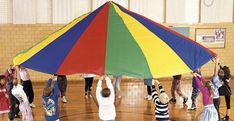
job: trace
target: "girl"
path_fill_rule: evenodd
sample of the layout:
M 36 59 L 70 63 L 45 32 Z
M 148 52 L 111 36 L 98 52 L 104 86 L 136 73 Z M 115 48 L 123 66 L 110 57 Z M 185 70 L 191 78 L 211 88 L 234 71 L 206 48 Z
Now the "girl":
M 231 99 L 230 101 L 231 97 L 230 99 L 231 95 L 231 89 L 229 83 L 229 82 L 231 79 L 231 73 L 229 67 L 225 66 L 221 67 L 220 65 L 220 67 L 224 72 L 224 76 L 222 80 L 224 82 L 224 86 L 223 84 L 222 89 L 219 89 L 219 91 L 220 95 L 225 96 L 226 106 L 227 110 L 226 108 L 226 116 L 222 118 L 223 121 L 227 121 L 229 120 L 230 110 L 231 107 L 230 106 Z
M 194 73 L 193 74 L 193 75 L 197 84 L 197 85 L 199 88 L 203 96 L 202 95 L 203 99 L 203 103 L 204 107 L 203 111 L 201 115 L 201 119 L 199 120 L 204 121 L 218 121 L 219 119 L 218 120 L 218 115 L 217 111 L 214 106 L 213 103 L 213 92 L 212 85 L 211 81 L 204 81 L 206 80 L 199 75 L 200 74 Z
M 92 97 L 91 94 L 91 92 L 93 80 L 96 75 L 92 74 L 83 74 L 82 76 L 84 77 L 85 81 L 85 96 L 86 98 L 91 97 Z
M 4 117 L 4 114 L 9 112 L 9 105 L 10 107 L 9 102 L 9 98 L 6 87 L 5 78 L 4 80 L 5 76 L 4 75 L 0 75 L 0 110 L 1 120 L 3 121 Z

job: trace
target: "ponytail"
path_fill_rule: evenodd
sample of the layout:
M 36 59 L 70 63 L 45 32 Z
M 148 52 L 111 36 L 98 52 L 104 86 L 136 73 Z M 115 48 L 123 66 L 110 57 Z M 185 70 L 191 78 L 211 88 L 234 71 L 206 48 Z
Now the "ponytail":
M 211 81 L 207 81 L 205 84 L 205 86 L 209 91 L 211 100 L 212 98 L 213 100 L 213 94 L 214 92 L 212 86 Z

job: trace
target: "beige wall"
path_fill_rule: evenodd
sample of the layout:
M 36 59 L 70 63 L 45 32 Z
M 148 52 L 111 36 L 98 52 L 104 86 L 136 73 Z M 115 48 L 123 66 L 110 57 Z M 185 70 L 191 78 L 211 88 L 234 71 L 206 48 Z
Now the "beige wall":
M 64 25 L 44 24 L 24 25 L 4 24 L 0 25 L 0 74 L 4 73 L 6 69 L 11 63 L 12 65 L 12 60 L 17 53 L 30 47 L 34 44 L 41 40 L 45 37 L 51 33 L 52 33 L 63 26 Z M 212 50 L 216 53 L 217 53 L 221 60 L 221 63 L 229 66 L 230 67 L 232 72 L 234 72 L 234 47 L 233 49 L 234 43 L 234 24 L 229 24 L 223 23 L 225 24 L 206 24 L 190 25 L 190 36 L 193 40 L 195 37 L 195 28 L 226 28 L 227 35 L 226 38 L 225 48 L 213 49 Z M 49 77 L 48 75 L 33 71 L 30 71 L 30 74 L 33 81 L 40 81 L 45 80 Z M 212 75 L 213 71 L 214 63 L 210 62 L 204 66 L 202 70 L 203 70 L 203 72 L 204 76 L 208 76 L 208 77 Z M 69 79 L 76 80 L 74 79 L 81 78 L 77 75 L 72 75 L 74 76 L 69 76 Z M 180 26 L 189 26 L 187 25 L 177 25 Z

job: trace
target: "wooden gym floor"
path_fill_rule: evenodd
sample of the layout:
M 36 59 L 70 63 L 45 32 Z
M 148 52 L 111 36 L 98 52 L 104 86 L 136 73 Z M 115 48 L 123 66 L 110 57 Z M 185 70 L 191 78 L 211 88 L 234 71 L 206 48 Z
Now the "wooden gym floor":
M 117 114 L 116 121 L 155 121 L 154 114 L 154 105 L 152 101 L 148 101 L 143 98 L 147 95 L 146 87 L 144 85 L 142 80 L 132 79 L 126 79 L 121 82 L 122 95 L 123 95 L 122 99 L 117 98 L 115 103 L 116 107 L 116 112 Z M 93 86 L 92 94 L 93 98 L 86 99 L 84 96 L 84 81 L 74 82 L 68 82 L 67 97 L 68 103 L 62 103 L 61 98 L 59 99 L 60 117 L 60 121 L 99 121 L 98 114 L 98 107 L 95 96 L 95 92 L 97 80 L 95 80 Z M 187 110 L 191 105 L 191 98 L 190 100 L 192 89 L 191 84 L 191 80 L 182 80 L 181 83 L 182 88 L 182 92 L 189 97 L 189 99 L 186 105 L 181 104 L 183 100 L 177 97 L 177 104 L 169 104 L 169 111 L 170 119 L 174 121 L 194 121 L 197 115 L 199 115 L 203 108 L 202 104 L 201 93 L 197 99 L 197 110 L 194 112 L 188 112 Z M 42 105 L 42 98 L 41 100 L 42 91 L 46 82 L 42 84 L 36 83 L 33 84 L 35 95 L 34 103 L 35 103 L 37 107 L 33 109 L 33 112 L 35 121 L 44 121 L 44 113 Z M 170 92 L 171 80 L 161 80 L 161 84 L 162 83 L 167 94 L 170 96 Z M 226 114 L 226 110 L 225 99 L 221 96 L 220 112 L 222 118 Z M 229 121 L 234 121 L 234 97 L 232 94 L 231 101 L 231 112 L 230 116 L 231 120 Z M 233 79 L 231 82 L 231 88 L 234 87 Z M 232 88 L 232 93 L 234 90 Z M 5 116 L 5 120 L 7 121 Z

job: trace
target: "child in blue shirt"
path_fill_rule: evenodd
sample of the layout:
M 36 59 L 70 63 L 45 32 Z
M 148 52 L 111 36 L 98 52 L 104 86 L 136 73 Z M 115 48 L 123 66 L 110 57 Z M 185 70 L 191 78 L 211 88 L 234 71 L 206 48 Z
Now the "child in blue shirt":
M 48 80 L 46 88 L 44 90 L 42 98 L 43 98 L 43 105 L 45 113 L 45 117 L 46 121 L 59 121 L 59 113 L 58 102 L 59 94 L 59 90 L 57 82 L 57 77 L 55 76 L 53 76 Z M 54 87 L 51 87 L 52 81 L 53 79 L 54 81 Z

